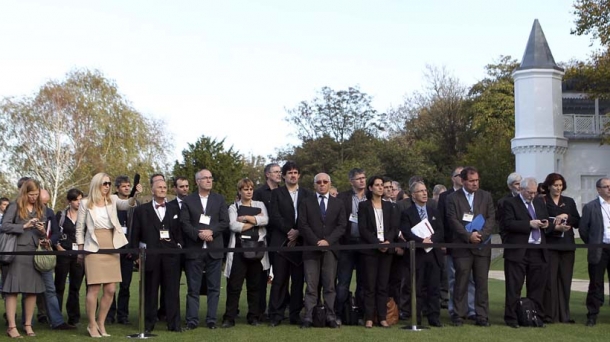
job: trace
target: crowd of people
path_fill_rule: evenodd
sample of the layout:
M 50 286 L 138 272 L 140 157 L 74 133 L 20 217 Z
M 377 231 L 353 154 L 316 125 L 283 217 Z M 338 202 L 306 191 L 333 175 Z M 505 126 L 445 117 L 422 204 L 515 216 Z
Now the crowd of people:
M 366 176 L 364 169 L 354 168 L 347 175 L 352 189 L 337 193 L 328 174 L 320 173 L 314 176 L 313 192 L 300 184 L 300 168 L 290 160 L 281 166 L 272 162 L 264 168 L 266 182 L 257 188 L 247 177 L 236 183 L 237 197 L 229 206 L 223 197 L 213 191 L 214 179 L 211 170 L 203 169 L 195 174 L 195 189 L 191 190 L 188 177 L 175 177 L 172 183 L 176 198 L 168 201 L 168 185 L 162 173 L 150 177 L 152 200 L 144 204 L 137 199 L 144 189 L 140 183 L 133 188 L 128 176 L 116 177 L 113 194 L 111 177 L 103 172 L 93 176 L 87 196 L 77 188 L 66 192 L 66 208 L 55 213 L 46 206 L 50 196 L 35 179 L 24 177 L 18 182 L 19 193 L 15 201 L 0 197 L 1 233 L 17 235 L 16 251 L 34 251 L 42 244 L 58 251 L 83 250 L 89 253 L 58 255 L 55 271 L 41 272 L 35 268 L 33 255 L 19 255 L 2 268 L 2 292 L 4 296 L 8 337 L 21 337 L 16 321 L 18 295 L 22 293 L 22 328 L 27 336 L 36 336 L 31 326 L 36 305 L 39 320 L 58 330 L 75 329 L 81 318 L 80 289 L 86 279 L 85 309 L 88 335 L 95 338 L 108 336 L 107 323 L 129 324 L 130 285 L 136 260 L 134 255 L 98 253 L 101 249 L 142 248 L 152 251 L 145 260 L 145 332 L 153 332 L 158 322 L 165 322 L 168 331 L 179 332 L 204 326 L 210 329 L 234 327 L 239 313 L 239 298 L 245 281 L 247 301 L 246 323 L 257 326 L 267 322 L 272 328 L 286 322 L 304 329 L 322 325 L 332 328 L 349 325 L 391 327 L 389 308 L 397 306 L 400 320 L 415 317 L 419 326 L 425 316 L 429 326 L 442 327 L 440 311 L 448 308 L 452 326 L 460 327 L 471 319 L 476 326 L 489 327 L 488 275 L 491 261 L 491 248 L 477 248 L 487 243 L 497 226 L 504 244 L 549 245 L 546 249 L 514 248 L 504 249 L 505 295 L 505 324 L 516 329 L 521 326 L 518 315 L 523 285 L 542 325 L 550 323 L 574 323 L 569 306 L 575 255 L 575 228 L 585 243 L 610 245 L 610 178 L 601 178 L 596 185 L 599 196 L 584 206 L 582 218 L 573 199 L 562 194 L 568 187 L 561 174 L 550 173 L 541 185 L 533 178 L 511 173 L 506 180 L 510 192 L 495 204 L 490 193 L 479 188 L 479 173 L 474 167 L 458 167 L 452 172 L 450 190 L 436 184 L 431 198 L 422 177 L 413 176 L 404 192 L 399 183 L 383 176 Z M 592 247 L 588 254 L 590 284 L 587 296 L 587 326 L 594 326 L 604 298 L 604 273 L 610 263 L 610 249 Z M 413 241 L 427 246 L 416 250 L 415 270 L 410 268 L 409 254 L 402 248 L 383 247 L 392 243 Z M 270 253 L 263 250 L 224 253 L 218 249 L 225 247 L 284 247 L 281 251 Z M 217 323 L 222 274 L 227 278 L 225 311 Z M 184 270 L 187 288 L 184 321 L 181 317 L 180 279 Z M 411 273 L 416 275 L 417 306 L 411 312 Z M 207 313 L 202 325 L 199 315 L 200 295 L 206 295 Z M 66 279 L 70 278 L 65 306 L 67 322 L 62 317 Z M 438 243 L 459 244 L 466 248 L 439 248 Z M 336 245 L 359 245 L 358 249 L 336 250 Z M 354 272 L 356 276 L 355 294 L 349 292 Z M 294 246 L 307 246 L 305 251 L 290 251 Z M 184 248 L 186 253 L 162 252 Z

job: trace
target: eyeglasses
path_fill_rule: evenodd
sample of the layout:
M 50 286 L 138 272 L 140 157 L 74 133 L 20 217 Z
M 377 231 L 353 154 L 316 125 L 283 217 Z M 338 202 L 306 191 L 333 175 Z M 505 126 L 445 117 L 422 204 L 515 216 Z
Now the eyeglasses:
M 197 180 L 208 180 L 212 181 L 215 179 L 212 177 L 202 177 Z
M 316 184 L 320 185 L 323 184 L 327 184 L 331 181 L 327 180 L 320 180 L 316 181 Z
M 110 182 L 104 182 L 103 181 L 102 186 L 108 186 L 108 187 L 112 185 L 112 183 Z

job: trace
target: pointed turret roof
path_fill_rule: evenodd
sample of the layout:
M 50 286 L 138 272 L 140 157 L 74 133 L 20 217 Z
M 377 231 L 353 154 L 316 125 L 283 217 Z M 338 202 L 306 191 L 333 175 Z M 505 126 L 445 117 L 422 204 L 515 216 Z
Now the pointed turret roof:
M 539 22 L 538 19 L 535 19 L 532 28 L 521 63 L 517 70 L 532 69 L 553 69 L 561 71 L 565 70 L 556 64 L 546 39 Z

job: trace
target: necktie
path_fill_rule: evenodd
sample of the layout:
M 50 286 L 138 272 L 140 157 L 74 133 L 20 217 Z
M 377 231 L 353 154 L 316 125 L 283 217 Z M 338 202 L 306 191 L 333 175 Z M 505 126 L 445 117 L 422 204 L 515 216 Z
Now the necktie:
M 326 212 L 325 197 L 321 195 L 320 196 L 320 211 L 323 221 L 325 218 Z
M 528 211 L 532 219 L 536 220 L 536 215 L 532 204 L 531 202 L 528 202 Z M 538 229 L 533 229 L 532 232 L 532 239 L 536 241 L 540 239 L 540 230 Z
M 425 209 L 426 208 L 419 208 L 419 215 L 421 220 L 427 219 L 427 213 Z
M 159 209 L 161 207 L 165 207 L 165 202 L 164 202 L 160 204 L 155 204 L 155 209 Z
M 471 209 L 472 212 L 473 208 L 473 193 L 468 193 L 467 198 L 468 203 Z

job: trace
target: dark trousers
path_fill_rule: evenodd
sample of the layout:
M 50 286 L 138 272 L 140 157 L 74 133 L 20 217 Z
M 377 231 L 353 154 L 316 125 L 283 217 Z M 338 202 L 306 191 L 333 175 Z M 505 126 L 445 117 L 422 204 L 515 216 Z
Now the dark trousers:
M 208 286 L 207 299 L 207 308 L 206 323 L 216 323 L 216 319 L 219 299 L 221 278 L 221 271 L 222 259 L 213 259 L 206 253 L 194 259 L 187 259 L 185 264 L 186 268 L 186 273 L 188 293 L 186 303 L 186 322 L 197 325 L 199 324 L 200 289 L 202 281 L 206 281 Z M 205 279 L 203 279 L 203 273 L 205 270 Z
M 274 277 L 272 281 L 271 289 L 269 299 L 269 306 L 268 311 L 269 319 L 278 321 L 283 319 L 283 313 L 284 305 L 288 292 L 288 288 L 290 283 L 290 300 L 289 309 L 291 321 L 296 322 L 300 321 L 300 313 L 304 305 L 303 302 L 304 270 L 303 265 L 295 265 L 279 254 L 275 254 L 273 268 Z
M 364 320 L 372 320 L 376 312 L 379 321 L 385 320 L 387 314 L 388 286 L 393 255 L 388 253 L 376 253 L 374 254 L 361 254 L 362 262 L 364 273 Z
M 403 278 L 405 270 L 405 262 L 404 255 L 393 254 L 391 262 L 390 276 L 388 282 L 388 296 L 394 299 L 394 301 L 399 308 L 402 309 L 400 305 L 401 305 L 403 296 L 401 292 L 402 290 L 402 286 Z
M 417 319 L 421 324 L 422 311 L 426 314 L 429 322 L 438 320 L 440 316 L 440 282 L 441 268 L 437 262 L 433 252 L 428 253 L 418 250 L 416 257 L 416 273 Z
M 260 294 L 260 277 L 263 272 L 262 265 L 260 260 L 249 260 L 244 258 L 242 253 L 234 253 L 230 271 L 230 275 L 227 281 L 226 311 L 223 317 L 223 321 L 234 321 L 238 313 L 240 295 L 242 291 L 244 280 L 246 281 L 247 300 L 248 304 L 247 321 L 250 323 L 260 318 L 259 300 Z
M 488 279 L 491 256 L 480 256 L 471 254 L 465 257 L 454 257 L 453 261 L 455 269 L 455 278 L 453 304 L 454 308 L 454 319 L 466 319 L 468 312 L 468 292 L 470 276 L 471 271 L 475 285 L 475 307 L 476 319 L 482 321 L 487 321 L 489 316 Z
M 523 260 L 519 261 L 504 260 L 505 284 L 505 310 L 504 319 L 507 324 L 513 324 L 518 323 L 517 314 L 518 304 L 523 286 L 524 280 L 526 284 L 527 298 L 531 300 L 536 306 L 539 316 L 544 317 L 543 299 L 547 278 L 548 280 L 548 266 L 543 257 L 543 251 L 536 249 L 527 249 Z
M 311 259 L 307 259 L 303 261 L 305 275 L 306 289 L 304 301 L 305 310 L 304 321 L 312 322 L 312 317 L 313 309 L 318 303 L 320 290 L 319 285 L 321 284 L 323 295 L 324 303 L 326 307 L 327 321 L 337 320 L 334 309 L 336 298 L 335 286 L 337 267 L 337 258 L 332 251 L 325 251 L 319 252 L 322 256 L 321 258 Z
M 603 304 L 604 300 L 604 276 L 607 268 L 610 267 L 610 249 L 604 248 L 602 251 L 600 262 L 596 264 L 588 263 L 588 272 L 590 281 L 586 299 L 586 304 L 588 312 L 587 315 L 588 318 L 597 318 L 600 308 Z
M 440 298 L 441 306 L 444 307 L 448 307 L 449 295 L 449 283 L 445 265 L 445 256 L 443 256 L 440 268 Z
M 402 268 L 399 272 L 395 272 L 393 267 L 390 277 L 390 286 L 391 290 L 394 286 L 393 283 L 394 283 L 393 279 L 400 276 L 401 277 L 401 281 L 399 289 L 399 295 L 400 301 L 396 304 L 399 305 L 400 311 L 406 315 L 407 317 L 411 317 L 411 281 L 411 274 L 410 261 L 409 250 L 405 250 L 405 254 L 402 258 Z
M 358 250 L 343 250 L 339 252 L 337 274 L 336 297 L 336 302 L 335 309 L 337 317 L 341 317 L 344 306 L 348 298 L 354 269 L 356 272 L 356 283 L 355 300 L 357 306 L 362 307 L 363 303 L 363 278 L 361 254 Z
M 69 274 L 69 286 L 66 304 L 66 310 L 69 324 L 75 324 L 79 322 L 81 317 L 79 297 L 80 297 L 80 290 L 84 276 L 84 269 L 82 265 L 77 262 L 77 255 L 72 255 L 66 256 L 58 255 L 56 265 L 54 282 L 60 311 L 62 311 L 63 303 L 63 298 L 66 285 L 66 280 Z
M 159 292 L 159 288 L 163 289 L 165 294 L 164 298 L 165 302 L 167 326 L 169 330 L 178 330 L 181 324 L 180 317 L 180 298 L 179 294 L 180 290 L 180 255 L 174 254 L 161 254 L 150 256 L 146 263 L 145 274 L 145 326 L 146 330 L 152 331 L 157 320 Z
M 569 305 L 570 299 L 572 278 L 575 258 L 575 251 L 569 251 L 549 250 L 550 257 L 548 279 L 543 302 L 546 318 L 555 322 L 567 322 L 571 320 Z
M 130 288 L 132 279 L 134 262 L 132 256 L 127 254 L 121 254 L 120 257 L 121 273 L 122 281 L 119 286 L 117 298 L 114 298 L 108 313 L 108 318 L 114 320 L 115 316 L 118 321 L 128 321 L 129 315 Z

